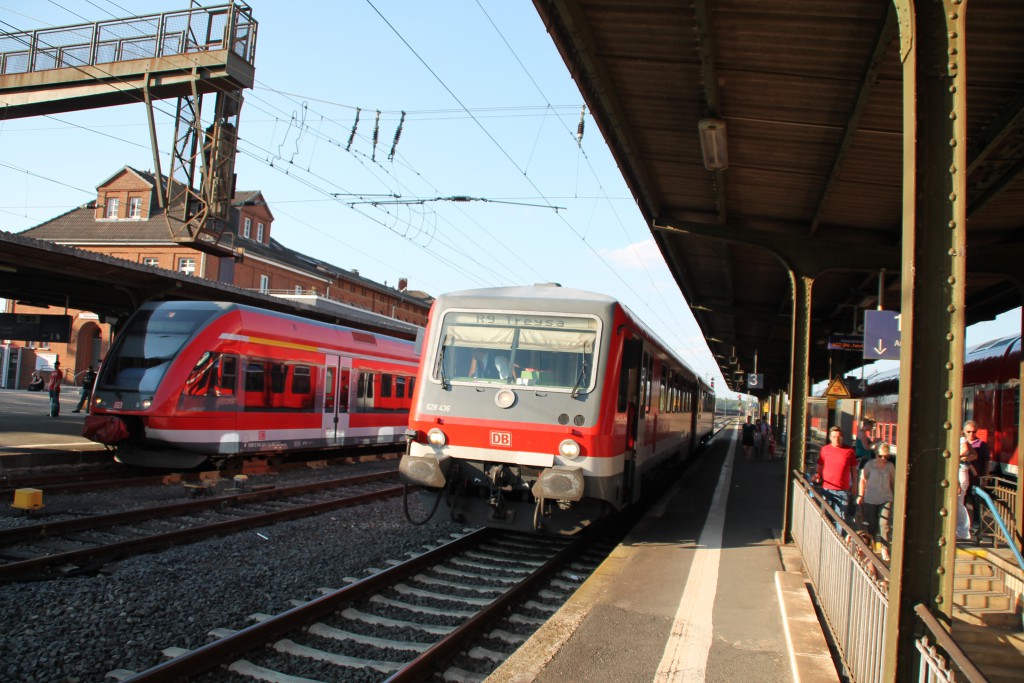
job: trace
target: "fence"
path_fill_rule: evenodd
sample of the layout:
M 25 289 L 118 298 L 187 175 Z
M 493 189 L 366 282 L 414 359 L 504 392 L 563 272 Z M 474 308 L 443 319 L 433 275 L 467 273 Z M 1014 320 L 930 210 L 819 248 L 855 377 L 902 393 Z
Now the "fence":
M 125 60 L 156 58 L 196 52 L 229 49 L 250 64 L 254 63 L 257 23 L 252 18 L 248 7 L 231 4 L 205 8 L 199 8 L 70 26 L 42 29 L 29 32 L 8 33 L 0 35 L 0 74 L 4 75 L 36 72 L 53 69 L 82 67 Z
M 793 537 L 801 552 L 805 570 L 811 579 L 817 599 L 850 680 L 856 683 L 874 683 L 883 681 L 883 643 L 888 615 L 889 569 L 874 555 L 874 549 L 868 546 L 844 520 L 840 518 L 802 476 L 797 472 L 793 490 Z M 944 681 L 963 680 L 981 682 L 985 680 L 944 629 L 923 605 L 918 605 L 916 610 L 926 634 L 917 639 L 917 648 L 920 654 L 919 671 L 921 681 Z

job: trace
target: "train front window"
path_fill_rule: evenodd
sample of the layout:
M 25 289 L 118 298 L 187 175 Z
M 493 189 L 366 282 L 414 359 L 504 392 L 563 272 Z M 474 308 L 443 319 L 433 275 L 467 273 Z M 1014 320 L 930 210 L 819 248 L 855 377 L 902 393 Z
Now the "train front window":
M 534 386 L 578 392 L 589 392 L 593 388 L 600 321 L 593 316 L 559 316 L 513 313 L 448 311 L 444 316 L 441 330 L 440 345 L 433 372 L 433 378 L 438 381 Z
M 170 363 L 190 337 L 213 316 L 218 313 L 218 309 L 181 309 L 161 307 L 156 309 L 139 310 L 120 334 L 102 366 L 98 384 L 101 389 L 149 393 L 154 392 Z

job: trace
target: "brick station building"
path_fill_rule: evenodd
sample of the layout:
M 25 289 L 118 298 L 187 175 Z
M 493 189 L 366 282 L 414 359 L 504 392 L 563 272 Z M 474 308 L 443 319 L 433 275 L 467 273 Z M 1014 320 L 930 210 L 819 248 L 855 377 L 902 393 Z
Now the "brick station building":
M 424 292 L 408 290 L 406 278 L 398 278 L 395 288 L 361 277 L 357 270 L 347 270 L 293 250 L 272 238 L 273 214 L 261 191 L 239 191 L 233 198 L 227 230 L 219 242 L 234 249 L 237 256 L 215 256 L 177 240 L 186 235 L 181 201 L 162 207 L 158 203 L 158 184 L 155 174 L 126 166 L 97 186 L 97 199 L 20 233 L 24 236 L 100 253 L 156 268 L 167 269 L 274 295 L 314 295 L 424 327 L 432 298 Z M 73 321 L 69 344 L 52 344 L 10 341 L 10 347 L 23 347 L 19 388 L 27 386 L 33 369 L 49 367 L 59 357 L 68 383 L 75 383 L 90 364 L 95 368 L 109 346 L 112 329 L 95 314 L 87 311 L 67 310 Z M 55 313 L 53 308 L 43 309 L 7 301 L 7 313 Z

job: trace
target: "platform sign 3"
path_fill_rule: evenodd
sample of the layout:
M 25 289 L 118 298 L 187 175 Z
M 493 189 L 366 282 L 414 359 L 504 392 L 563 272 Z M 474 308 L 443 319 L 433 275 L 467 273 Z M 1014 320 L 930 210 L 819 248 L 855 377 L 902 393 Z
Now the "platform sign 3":
M 883 359 L 896 360 L 900 359 L 901 333 L 901 316 L 899 312 L 883 310 L 866 310 L 864 316 L 864 335 L 863 356 L 864 360 L 873 359 Z
M 750 389 L 758 389 L 762 388 L 763 384 L 763 373 L 749 373 L 747 376 L 747 387 Z

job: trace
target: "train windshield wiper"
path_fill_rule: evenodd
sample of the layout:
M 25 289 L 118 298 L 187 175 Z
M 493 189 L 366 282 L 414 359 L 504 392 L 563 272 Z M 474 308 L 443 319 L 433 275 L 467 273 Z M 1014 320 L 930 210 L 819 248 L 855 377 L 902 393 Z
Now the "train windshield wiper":
M 586 364 L 583 364 L 580 371 L 579 375 L 573 387 L 571 394 L 571 398 L 577 398 L 581 392 L 580 391 L 580 386 L 587 375 L 588 371 Z
M 450 384 L 445 372 L 445 355 L 448 347 L 442 344 L 440 353 L 439 366 L 439 373 L 442 385 L 442 389 L 446 390 L 450 389 Z

